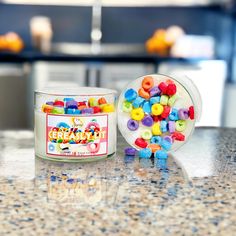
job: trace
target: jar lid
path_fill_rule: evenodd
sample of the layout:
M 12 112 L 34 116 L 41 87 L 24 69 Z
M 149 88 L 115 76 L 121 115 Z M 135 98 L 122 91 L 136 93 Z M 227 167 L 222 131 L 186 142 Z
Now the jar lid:
M 139 151 L 142 147 L 153 146 L 150 144 L 158 144 L 160 139 L 165 139 L 172 144 L 169 149 L 167 148 L 168 151 L 174 151 L 183 145 L 190 137 L 194 129 L 196 121 L 200 118 L 201 108 L 201 98 L 197 88 L 189 78 L 173 78 L 169 76 L 158 74 L 153 74 L 140 77 L 130 82 L 122 92 L 119 98 L 117 111 L 118 113 L 118 126 L 121 133 L 127 142 Z

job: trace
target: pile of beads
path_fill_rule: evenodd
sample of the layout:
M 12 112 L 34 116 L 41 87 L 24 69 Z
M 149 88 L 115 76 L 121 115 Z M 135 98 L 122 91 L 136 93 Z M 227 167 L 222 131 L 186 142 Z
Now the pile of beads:
M 139 150 L 139 158 L 150 158 L 153 154 L 155 158 L 162 159 L 167 159 L 168 155 L 167 152 L 172 150 L 174 143 L 176 148 L 178 142 L 182 142 L 186 141 L 186 136 L 190 135 L 193 128 L 195 120 L 193 103 L 189 94 L 181 84 L 169 78 L 170 77 L 160 79 L 154 76 L 145 76 L 125 90 L 121 96 L 119 103 L 119 108 L 122 112 L 118 113 L 119 119 L 119 127 L 128 142 L 134 147 Z M 125 152 L 135 153 L 135 152 L 127 149 Z M 126 124 L 126 128 L 122 127 Z
M 57 99 L 54 101 L 49 101 L 42 105 L 42 110 L 44 113 L 57 114 L 68 114 L 73 115 L 86 114 L 107 113 L 114 112 L 115 110 L 114 104 L 109 104 L 103 96 L 98 99 L 92 97 L 87 100 L 89 101 L 77 101 L 72 98 L 64 98 L 63 100 Z

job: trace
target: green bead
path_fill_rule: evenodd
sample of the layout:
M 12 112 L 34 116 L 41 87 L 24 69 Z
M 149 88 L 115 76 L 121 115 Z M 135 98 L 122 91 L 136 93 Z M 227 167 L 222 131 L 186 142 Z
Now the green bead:
M 179 120 L 175 122 L 175 127 L 176 131 L 182 132 L 183 131 L 186 129 L 186 121 L 184 120 Z
M 98 101 L 94 98 L 90 98 L 88 101 L 90 107 L 98 106 Z
M 147 129 L 146 129 L 142 131 L 141 136 L 142 138 L 146 140 L 150 140 L 152 138 L 152 134 L 151 130 Z
M 169 97 L 166 95 L 162 95 L 160 99 L 160 104 L 165 105 L 169 104 L 168 103 Z
M 173 106 L 177 98 L 178 98 L 176 94 L 172 96 L 171 96 L 168 101 L 168 105 L 171 106 Z
M 125 112 L 131 112 L 133 108 L 132 105 L 132 103 L 127 101 L 124 101 L 122 105 L 122 110 Z
M 51 113 L 54 114 L 64 114 L 65 112 L 63 107 L 54 107 Z

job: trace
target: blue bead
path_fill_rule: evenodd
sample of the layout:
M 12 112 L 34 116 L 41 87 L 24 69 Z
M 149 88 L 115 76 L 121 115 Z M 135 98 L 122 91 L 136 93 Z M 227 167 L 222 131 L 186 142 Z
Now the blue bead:
M 72 98 L 65 98 L 63 99 L 65 103 L 69 101 L 74 101 L 74 99 Z
M 163 159 L 167 159 L 168 156 L 166 151 L 162 150 L 157 150 L 159 151 L 156 151 L 154 155 L 156 157 L 154 158 Z
M 163 139 L 160 144 L 162 148 L 168 151 L 171 149 L 172 144 L 166 140 L 164 139 Z
M 126 100 L 130 102 L 134 100 L 137 96 L 137 92 L 135 90 L 131 88 L 132 89 L 128 89 L 125 93 L 124 96 Z
M 149 102 L 147 100 L 145 103 L 144 101 L 143 107 L 142 107 L 144 112 L 149 114 L 150 112 L 151 114 L 151 106 Z
M 145 99 L 139 96 L 137 97 L 136 98 L 133 102 L 132 104 L 134 108 L 137 108 L 142 106 L 144 101 L 145 101 Z
M 179 110 L 175 108 L 174 107 L 169 115 L 169 119 L 173 121 L 179 120 L 178 111 Z
M 150 104 L 152 105 L 158 103 L 160 103 L 160 96 L 158 96 L 150 98 Z
M 81 111 L 77 109 L 68 108 L 67 110 L 66 108 L 66 114 L 81 114 Z
M 160 122 L 160 126 L 161 130 L 163 133 L 168 131 L 167 126 L 167 121 L 163 120 Z
M 140 150 L 139 153 L 139 157 L 142 158 L 150 158 L 152 154 L 152 152 L 150 148 L 144 148 Z
M 150 143 L 155 144 L 160 144 L 162 140 L 162 137 L 158 136 L 153 136 L 150 141 Z

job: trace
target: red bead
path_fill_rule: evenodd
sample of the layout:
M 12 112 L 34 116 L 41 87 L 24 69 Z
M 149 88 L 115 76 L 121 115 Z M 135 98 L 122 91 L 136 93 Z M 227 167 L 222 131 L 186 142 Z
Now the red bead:
M 87 102 L 78 102 L 78 106 L 87 106 L 86 103 Z
M 176 85 L 174 84 L 168 84 L 166 92 L 167 95 L 171 96 L 175 94 L 177 90 Z
M 194 118 L 194 108 L 195 107 L 191 106 L 189 108 L 189 116 L 192 121 Z
M 95 114 L 96 113 L 100 113 L 101 112 L 101 108 L 97 106 L 92 107 L 93 109 L 93 113 Z
M 179 141 L 185 141 L 185 135 L 183 135 L 183 134 L 178 132 L 174 132 L 172 135 L 172 139 Z
M 149 145 L 148 144 L 145 140 L 141 138 L 137 138 L 135 141 L 135 145 L 141 148 L 145 148 Z
M 168 85 L 166 83 L 162 82 L 158 85 L 159 90 L 160 89 L 162 93 L 162 94 L 166 94 L 167 89 Z
M 165 119 L 166 118 L 168 117 L 171 109 L 169 106 L 164 106 L 164 109 L 161 115 L 161 117 Z
M 55 106 L 64 107 L 64 102 L 59 100 L 56 101 L 52 104 Z
M 154 122 L 157 122 L 161 120 L 160 116 L 154 115 L 152 117 Z

